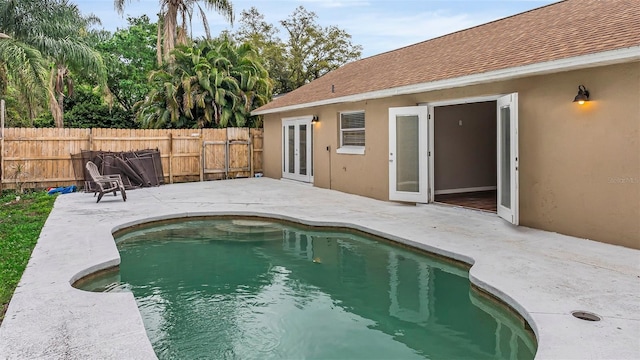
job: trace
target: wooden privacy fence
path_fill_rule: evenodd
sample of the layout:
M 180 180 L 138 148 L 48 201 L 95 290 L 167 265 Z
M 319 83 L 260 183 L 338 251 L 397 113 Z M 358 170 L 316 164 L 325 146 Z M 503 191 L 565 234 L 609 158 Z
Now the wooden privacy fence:
M 217 129 L 171 129 L 167 130 L 143 129 L 97 129 L 43 128 L 5 128 L 0 129 L 0 189 L 21 186 L 28 188 L 42 188 L 73 185 L 83 186 L 82 175 L 74 173 L 71 154 L 77 154 L 84 150 L 118 152 L 132 151 L 157 148 L 160 152 L 165 183 L 213 180 L 241 177 L 253 177 L 255 173 L 262 172 L 262 157 L 263 133 L 262 129 L 237 128 Z

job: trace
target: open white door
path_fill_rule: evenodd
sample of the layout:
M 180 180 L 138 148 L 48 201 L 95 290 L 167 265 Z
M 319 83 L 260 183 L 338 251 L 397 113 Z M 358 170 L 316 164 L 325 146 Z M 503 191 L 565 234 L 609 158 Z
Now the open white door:
M 519 219 L 518 158 L 518 96 L 516 92 L 499 98 L 497 102 L 497 212 L 499 216 L 512 223 L 518 225 Z
M 427 156 L 428 152 L 427 141 L 427 126 L 428 110 L 426 106 L 415 106 L 411 107 L 389 108 L 389 200 L 423 203 L 428 202 L 428 179 Z
M 283 141 L 282 177 L 289 179 L 306 182 L 312 182 L 312 122 L 311 124 L 312 116 L 306 116 L 308 117 L 290 118 L 282 119 Z

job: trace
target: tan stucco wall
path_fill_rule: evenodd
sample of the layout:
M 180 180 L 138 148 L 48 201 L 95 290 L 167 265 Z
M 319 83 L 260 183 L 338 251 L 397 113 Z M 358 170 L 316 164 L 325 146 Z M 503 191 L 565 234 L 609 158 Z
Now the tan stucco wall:
M 321 121 L 315 125 L 314 145 L 315 185 L 384 200 L 388 200 L 388 107 L 411 106 L 421 103 L 519 92 L 520 224 L 532 227 L 640 249 L 640 62 L 631 63 L 538 76 L 489 84 L 346 104 L 334 105 L 278 114 L 270 114 L 265 117 L 264 162 L 265 176 L 281 178 L 281 117 L 318 115 Z M 342 155 L 335 152 L 338 141 L 338 112 L 351 110 L 365 110 L 366 124 L 366 149 L 364 155 Z M 579 84 L 584 84 L 591 93 L 592 101 L 582 106 L 572 102 Z M 331 152 L 326 151 L 326 146 L 331 146 Z

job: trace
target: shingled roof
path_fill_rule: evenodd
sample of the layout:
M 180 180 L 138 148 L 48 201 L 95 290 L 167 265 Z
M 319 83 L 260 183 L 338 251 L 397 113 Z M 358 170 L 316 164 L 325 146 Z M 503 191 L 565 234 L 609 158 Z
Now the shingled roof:
M 612 54 L 601 59 L 590 59 L 592 67 L 598 62 L 634 61 L 640 59 L 640 0 L 566 0 L 478 26 L 349 63 L 255 110 L 253 114 L 263 114 L 327 104 L 368 99 L 437 89 L 437 84 L 441 84 L 441 88 L 461 86 L 482 82 L 479 75 L 486 74 L 483 81 L 488 82 L 495 75 L 493 81 L 503 79 L 534 74 L 536 69 L 531 65 L 551 62 L 566 70 L 571 68 L 572 60 L 591 54 L 603 53 Z M 549 67 L 545 67 L 545 72 L 553 72 Z

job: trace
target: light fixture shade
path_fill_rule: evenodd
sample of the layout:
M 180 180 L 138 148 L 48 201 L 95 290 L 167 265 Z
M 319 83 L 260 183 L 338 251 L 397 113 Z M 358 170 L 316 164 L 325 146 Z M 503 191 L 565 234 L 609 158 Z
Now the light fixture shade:
M 316 115 L 315 114 L 312 118 L 311 122 L 313 123 L 317 123 L 319 120 L 318 116 Z
M 579 85 L 578 89 L 579 89 L 578 93 L 574 99 L 573 102 L 578 102 L 579 104 L 583 104 L 584 102 L 589 101 L 589 92 L 583 85 Z

